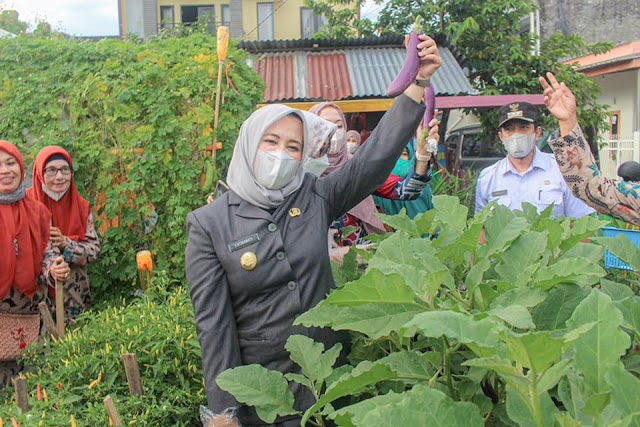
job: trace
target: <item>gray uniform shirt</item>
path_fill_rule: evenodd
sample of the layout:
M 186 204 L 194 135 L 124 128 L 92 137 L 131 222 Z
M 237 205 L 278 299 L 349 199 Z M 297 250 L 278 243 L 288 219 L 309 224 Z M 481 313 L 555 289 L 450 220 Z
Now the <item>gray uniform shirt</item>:
M 186 250 L 186 275 L 195 311 L 195 322 L 202 349 L 202 360 L 209 408 L 217 414 L 229 407 L 240 406 L 236 400 L 217 386 L 214 378 L 228 368 L 256 363 L 281 372 L 298 372 L 298 368 L 290 359 L 283 345 L 291 334 L 304 334 L 330 347 L 338 341 L 346 342 L 346 337 L 326 329 L 292 327 L 293 320 L 325 298 L 334 285 L 327 248 L 327 231 L 332 222 L 378 188 L 386 179 L 407 142 L 414 134 L 425 108 L 405 95 L 400 95 L 366 142 L 348 163 L 331 174 L 318 179 L 309 174 L 305 175 L 301 188 L 289 196 L 272 212 L 256 207 L 230 191 L 217 200 L 190 213 L 187 219 L 188 243 Z M 313 397 L 302 387 L 292 384 L 297 409 L 304 410 L 314 402 Z M 239 260 L 247 251 L 256 254 L 257 262 L 254 270 L 244 270 Z M 243 424 L 260 424 L 254 412 L 241 406 L 239 417 Z

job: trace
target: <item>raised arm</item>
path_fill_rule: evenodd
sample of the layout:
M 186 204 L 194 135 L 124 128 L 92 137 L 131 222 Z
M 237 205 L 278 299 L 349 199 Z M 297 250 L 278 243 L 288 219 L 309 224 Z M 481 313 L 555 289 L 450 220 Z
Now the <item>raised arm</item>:
M 564 178 L 574 195 L 599 212 L 615 217 L 640 226 L 640 185 L 625 181 L 609 179 L 601 175 L 587 142 L 578 123 L 576 103 L 574 95 L 564 82 L 558 82 L 553 73 L 547 73 L 547 79 L 540 77 L 540 83 L 544 91 L 544 102 L 550 113 L 559 121 L 559 134 L 552 136 L 549 142 Z
M 354 157 L 338 170 L 318 180 L 317 190 L 327 201 L 331 209 L 330 213 L 334 218 L 347 211 L 377 189 L 387 178 L 406 143 L 417 128 L 425 108 L 422 103 L 424 88 L 412 83 L 395 101 L 390 110 L 385 114 L 364 145 L 355 153 Z M 440 67 L 441 61 L 437 46 L 434 40 L 424 35 L 420 35 L 421 41 L 417 46 L 420 63 L 417 79 L 429 80 L 435 71 Z

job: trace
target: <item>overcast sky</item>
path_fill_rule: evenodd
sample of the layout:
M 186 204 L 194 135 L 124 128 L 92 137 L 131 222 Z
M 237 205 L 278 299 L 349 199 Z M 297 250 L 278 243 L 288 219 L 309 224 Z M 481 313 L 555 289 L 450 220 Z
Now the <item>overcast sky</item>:
M 30 24 L 29 30 L 33 30 L 36 22 L 43 20 L 51 24 L 54 30 L 61 31 L 71 35 L 82 36 L 118 35 L 118 0 L 0 0 L 0 9 L 13 9 L 19 13 L 19 19 Z M 376 11 L 382 6 L 376 6 L 369 0 L 362 10 L 362 15 L 371 18 L 376 16 Z
M 13 9 L 19 13 L 19 19 L 30 24 L 30 31 L 34 28 L 37 21 L 43 20 L 52 25 L 53 29 L 77 36 L 118 35 L 118 0 L 0 0 L 0 9 Z

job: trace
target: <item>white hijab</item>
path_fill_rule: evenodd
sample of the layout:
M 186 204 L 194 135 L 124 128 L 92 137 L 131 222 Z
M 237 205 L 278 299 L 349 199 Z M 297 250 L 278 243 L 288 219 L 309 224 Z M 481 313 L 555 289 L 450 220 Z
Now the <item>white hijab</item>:
M 230 189 L 244 200 L 256 206 L 266 209 L 276 208 L 290 195 L 301 187 L 305 172 L 302 166 L 304 159 L 311 156 L 322 138 L 329 138 L 335 130 L 335 126 L 329 122 L 309 113 L 278 104 L 271 104 L 257 110 L 248 117 L 241 126 L 227 174 L 227 183 Z M 255 177 L 253 166 L 261 139 L 265 132 L 275 123 L 289 114 L 293 114 L 299 117 L 303 124 L 303 155 L 297 172 L 293 179 L 281 189 L 268 189 L 259 183 Z

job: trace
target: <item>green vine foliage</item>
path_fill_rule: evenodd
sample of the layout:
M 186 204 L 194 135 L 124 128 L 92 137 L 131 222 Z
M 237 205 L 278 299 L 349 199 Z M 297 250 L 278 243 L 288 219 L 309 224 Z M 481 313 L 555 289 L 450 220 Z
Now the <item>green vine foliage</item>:
M 159 36 L 148 41 L 105 39 L 97 43 L 55 36 L 44 38 L 25 35 L 0 41 L 0 67 L 3 77 L 0 93 L 0 136 L 18 145 L 29 161 L 42 146 L 55 143 L 67 149 L 75 160 L 77 186 L 97 212 L 98 226 L 110 225 L 102 237 L 102 253 L 91 272 L 93 290 L 98 294 L 116 289 L 118 284 L 131 284 L 136 278 L 135 252 L 143 248 L 152 250 L 157 268 L 170 271 L 172 279 L 181 280 L 184 276 L 185 219 L 188 212 L 204 203 L 205 196 L 213 188 L 201 188 L 199 179 L 210 159 L 204 155 L 206 146 L 212 143 L 218 62 L 214 37 L 202 30 L 180 37 Z M 246 63 L 246 53 L 235 48 L 231 42 L 223 74 L 217 137 L 223 148 L 217 152 L 217 169 L 208 171 L 206 182 L 214 182 L 223 175 L 231 155 L 241 122 L 253 111 L 263 95 L 264 83 Z
M 300 374 L 282 374 L 254 365 L 236 367 L 220 374 L 216 382 L 240 401 L 255 405 L 260 418 L 270 423 L 279 415 L 296 413 L 288 383 L 294 382 L 309 388 L 318 401 L 301 415 L 313 425 L 323 425 L 327 417 L 343 427 L 376 426 L 561 426 L 636 425 L 640 419 L 640 403 L 636 397 L 640 389 L 640 298 L 635 292 L 636 273 L 627 278 L 601 267 L 605 247 L 640 272 L 640 250 L 622 235 L 614 238 L 597 237 L 605 221 L 589 216 L 575 220 L 550 218 L 550 208 L 539 214 L 533 205 L 526 205 L 523 212 L 492 204 L 471 218 L 456 196 L 434 196 L 435 208 L 411 220 L 403 213 L 382 218 L 397 231 L 375 245 L 375 250 L 357 252 L 369 265 L 363 275 L 359 270 L 355 254 L 348 254 L 337 277 L 341 285 L 314 308 L 300 315 L 293 324 L 350 331 L 355 335 L 348 366 L 334 367 L 339 348 L 328 349 L 304 336 L 291 336 L 286 345 L 292 360 L 300 366 Z

